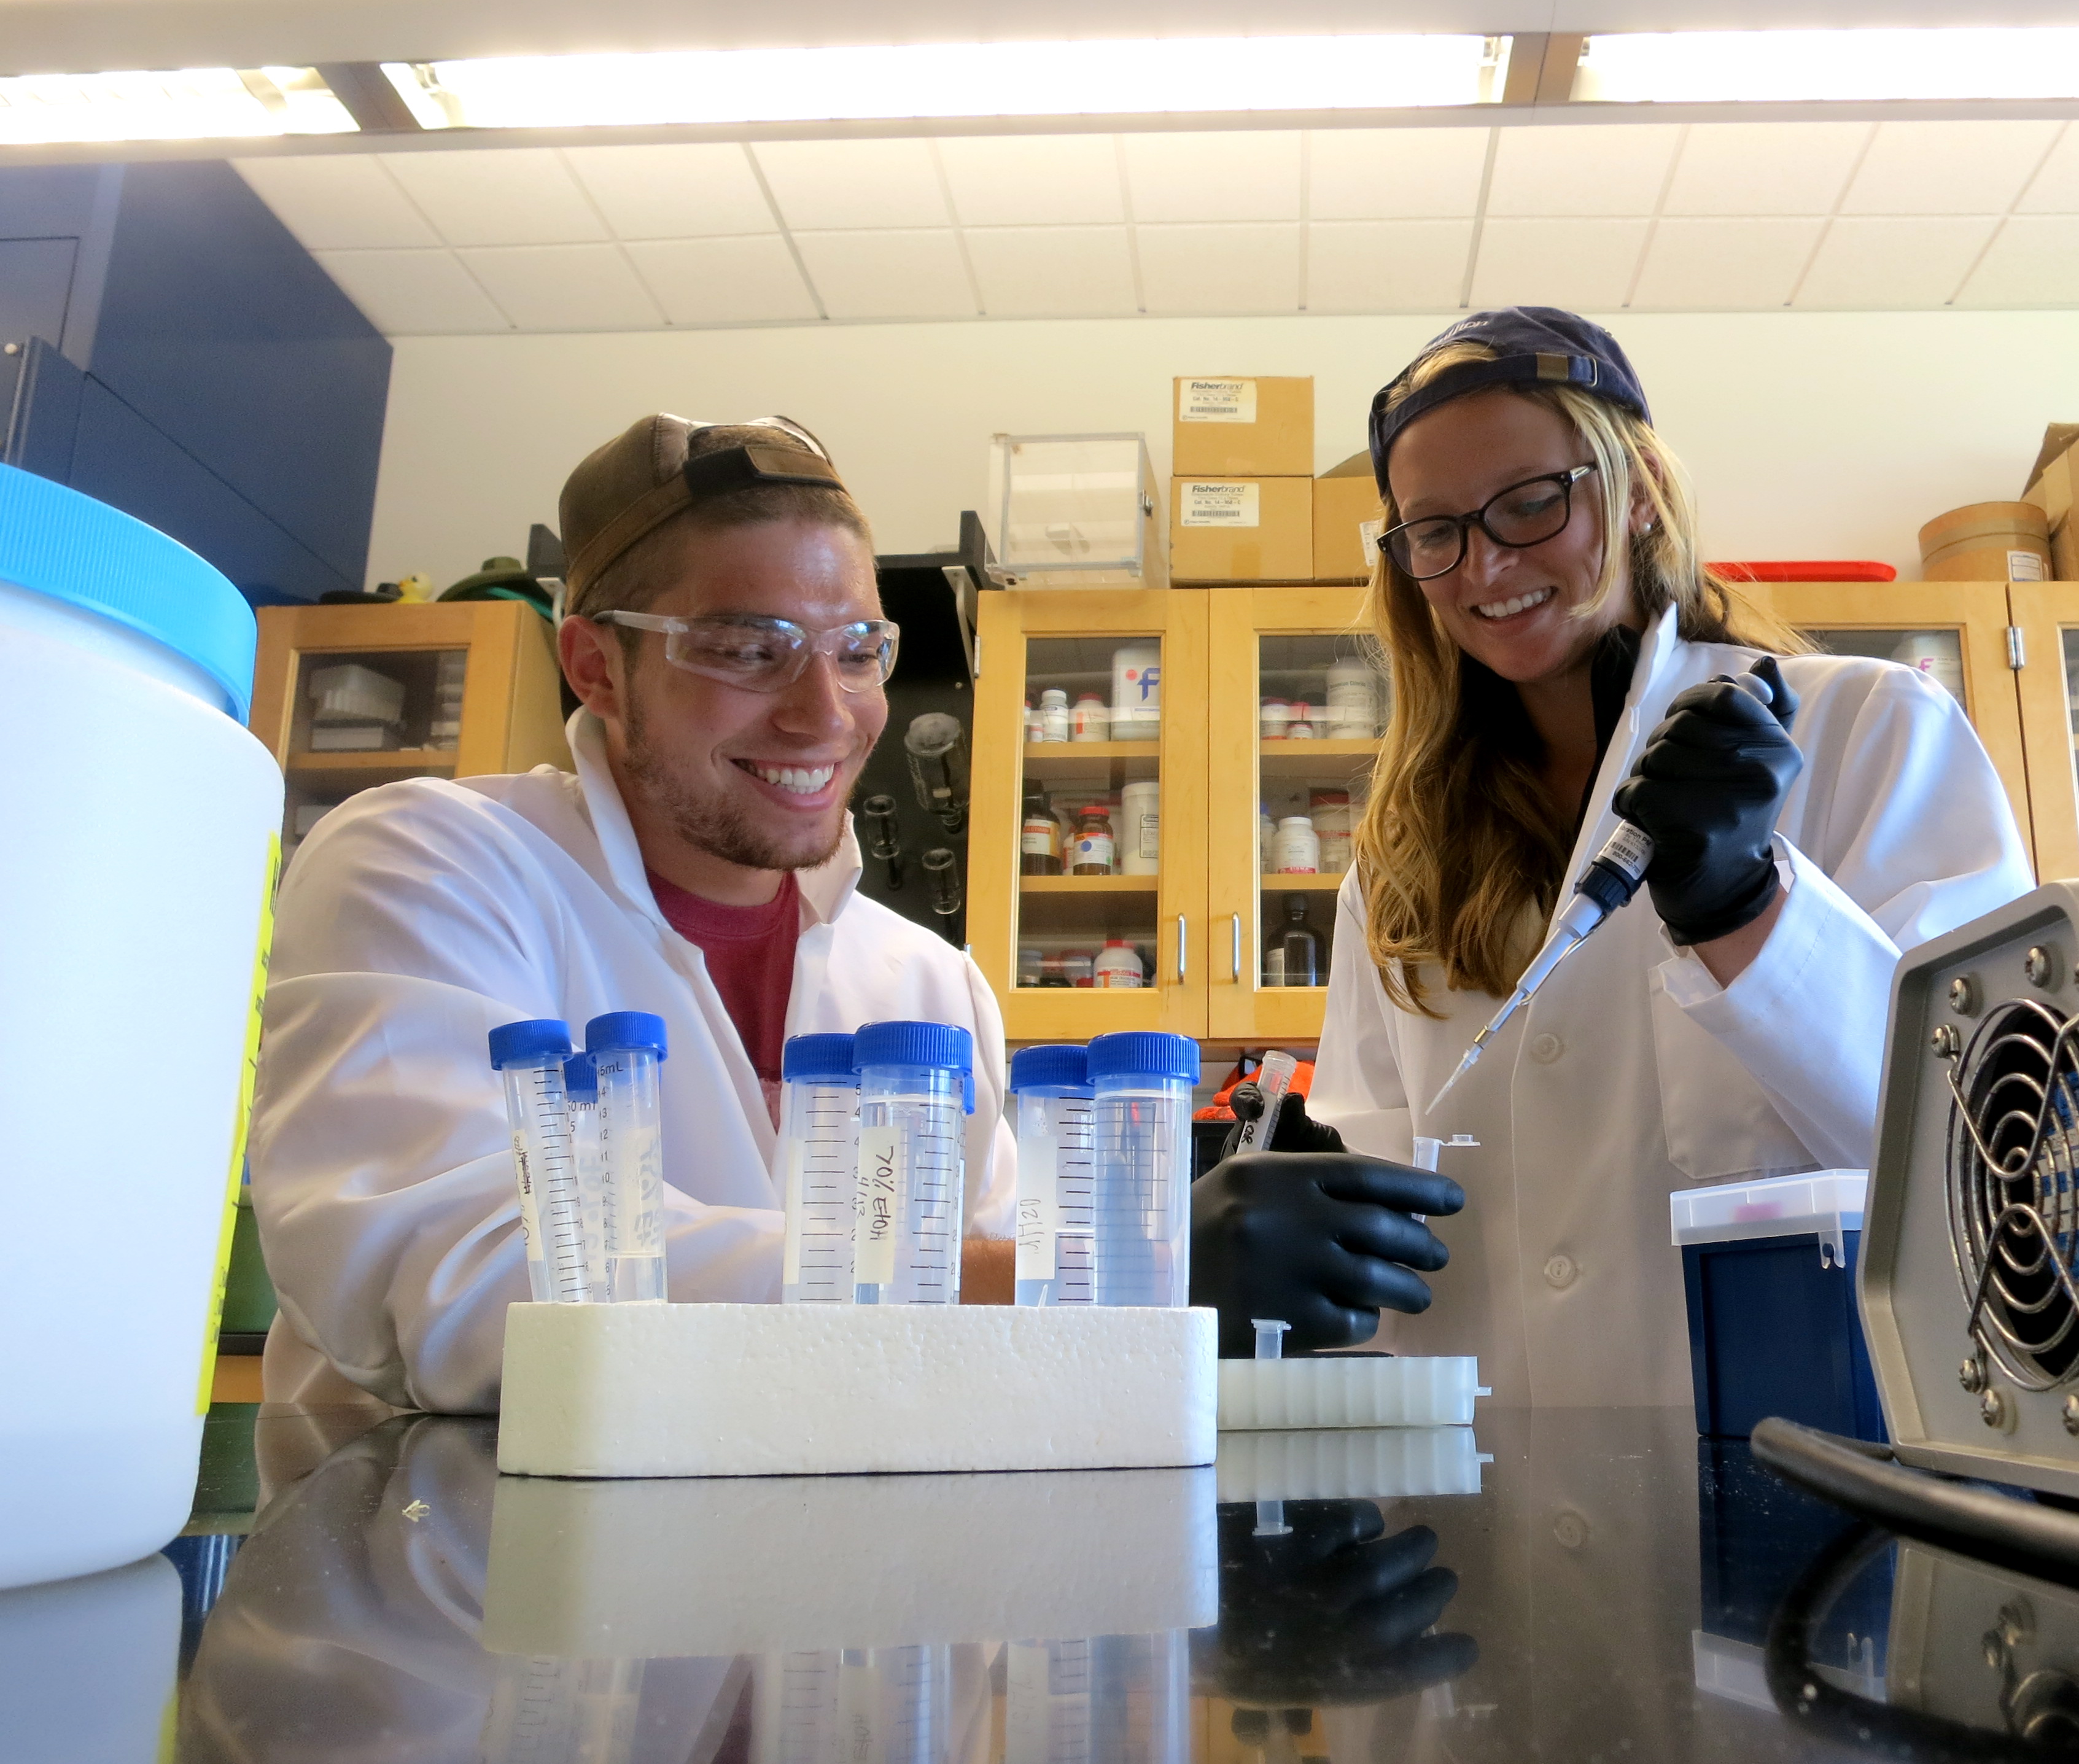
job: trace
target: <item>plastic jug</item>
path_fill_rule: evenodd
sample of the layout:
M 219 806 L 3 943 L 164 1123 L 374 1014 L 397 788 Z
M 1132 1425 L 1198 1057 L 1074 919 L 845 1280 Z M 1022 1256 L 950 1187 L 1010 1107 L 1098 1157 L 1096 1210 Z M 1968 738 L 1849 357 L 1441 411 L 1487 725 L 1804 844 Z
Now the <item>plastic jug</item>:
M 0 743 L 14 760 L 0 778 L 0 1059 L 35 1085 L 7 1124 L 9 1278 L 0 1285 L 0 1323 L 10 1349 L 10 1396 L 0 1415 L 0 1588 L 94 1571 L 146 1557 L 178 1534 L 190 1511 L 215 1356 L 219 1296 L 232 1235 L 283 800 L 282 775 L 266 748 L 245 729 L 257 635 L 253 615 L 228 579 L 176 542 L 109 507 L 32 474 L 0 466 Z

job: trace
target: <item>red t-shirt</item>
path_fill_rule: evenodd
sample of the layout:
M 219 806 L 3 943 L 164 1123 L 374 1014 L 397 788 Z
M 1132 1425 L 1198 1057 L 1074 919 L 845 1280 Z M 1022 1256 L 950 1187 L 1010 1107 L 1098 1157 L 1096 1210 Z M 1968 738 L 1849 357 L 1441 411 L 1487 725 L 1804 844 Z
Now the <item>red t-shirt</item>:
M 698 947 L 763 1089 L 768 1112 L 778 1125 L 783 1047 L 800 922 L 799 889 L 793 875 L 788 872 L 772 902 L 752 907 L 729 906 L 696 896 L 650 872 L 647 877 L 658 905 L 673 930 Z

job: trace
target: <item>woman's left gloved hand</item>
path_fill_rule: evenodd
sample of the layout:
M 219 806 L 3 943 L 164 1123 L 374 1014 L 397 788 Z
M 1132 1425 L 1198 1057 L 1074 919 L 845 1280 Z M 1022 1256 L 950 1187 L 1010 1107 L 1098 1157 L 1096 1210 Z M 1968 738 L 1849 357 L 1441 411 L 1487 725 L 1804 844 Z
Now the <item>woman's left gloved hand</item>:
M 1772 657 L 1764 657 L 1753 669 L 1776 692 L 1775 704 L 1768 706 L 1727 676 L 1687 689 L 1670 702 L 1668 716 L 1653 730 L 1632 775 L 1614 792 L 1613 809 L 1653 838 L 1655 852 L 1645 876 L 1655 909 L 1678 945 L 1709 942 L 1742 929 L 1767 910 L 1780 888 L 1772 837 L 1782 805 L 1804 762 L 1787 731 L 1797 702 Z

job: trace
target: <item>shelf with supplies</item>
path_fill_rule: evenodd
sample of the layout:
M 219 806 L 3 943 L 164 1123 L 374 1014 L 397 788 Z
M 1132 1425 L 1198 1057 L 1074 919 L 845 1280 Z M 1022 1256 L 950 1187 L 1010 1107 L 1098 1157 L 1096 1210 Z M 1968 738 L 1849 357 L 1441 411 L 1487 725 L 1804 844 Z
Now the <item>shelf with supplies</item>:
M 1002 1002 L 1010 1040 L 1082 1039 L 1113 1028 L 1162 1027 L 1215 1043 L 1308 1042 L 1319 1035 L 1339 873 L 1265 873 L 1274 855 L 1261 828 L 1261 810 L 1273 802 L 1303 820 L 1311 796 L 1342 797 L 1327 817 L 1335 822 L 1366 775 L 1384 707 L 1383 683 L 1371 675 L 1369 708 L 1350 710 L 1351 667 L 1364 649 L 1352 629 L 1363 600 L 1361 587 L 1295 586 L 1095 596 L 1018 588 L 981 596 L 983 654 L 992 659 L 977 684 L 969 883 L 971 948 Z M 1159 734 L 1155 741 L 1027 740 L 1027 719 L 1111 717 L 1142 707 L 1123 687 L 1133 650 L 1152 640 L 1159 651 Z M 1259 717 L 1234 713 L 1265 698 L 1321 717 L 1316 738 L 1261 738 Z M 1068 868 L 1078 828 L 1090 826 L 1115 874 L 1027 873 Z M 1340 670 L 1342 724 L 1329 728 L 1331 669 Z M 1346 826 L 1329 829 L 1330 861 L 1348 861 Z M 1153 792 L 1153 841 L 1142 843 L 1148 801 L 1134 789 Z M 1105 984 L 1138 968 L 1138 984 Z
M 283 835 L 285 856 L 330 809 L 358 791 L 411 777 L 450 778 L 525 771 L 543 763 L 570 769 L 553 638 L 546 621 L 531 607 L 509 600 L 370 606 L 318 605 L 261 609 L 251 727 L 282 767 L 287 786 Z

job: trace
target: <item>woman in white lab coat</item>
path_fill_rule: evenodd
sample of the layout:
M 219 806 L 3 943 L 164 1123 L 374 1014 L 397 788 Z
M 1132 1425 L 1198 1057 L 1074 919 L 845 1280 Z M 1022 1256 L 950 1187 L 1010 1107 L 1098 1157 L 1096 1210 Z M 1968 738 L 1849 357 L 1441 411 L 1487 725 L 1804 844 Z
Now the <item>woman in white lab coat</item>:
M 1390 529 L 1368 605 L 1395 688 L 1353 871 L 1340 895 L 1325 1022 L 1310 1110 L 1353 1152 L 1404 1162 L 1416 1135 L 1479 1141 L 1444 1155 L 1466 1204 L 1433 1227 L 1450 1255 L 1422 1315 L 1387 1315 L 1377 1344 L 1408 1353 L 1476 1354 L 1499 1402 L 1547 1405 L 1679 1405 L 1691 1394 L 1680 1262 L 1669 1240 L 1668 1193 L 1691 1184 L 1870 1163 L 1890 979 L 1901 951 L 2026 892 L 2031 867 L 1999 781 L 1960 706 L 1926 675 L 1893 663 L 1813 654 L 1778 620 L 1704 571 L 1680 470 L 1651 428 L 1643 391 L 1613 337 L 1571 314 L 1533 307 L 1473 316 L 1438 337 L 1374 402 L 1371 437 Z M 1433 1115 L 1430 1102 L 1521 971 L 1579 875 L 1617 826 L 1618 809 L 1656 841 L 1645 889 L 1560 968 Z M 1729 681 L 1760 663 L 1791 688 L 1777 714 Z

